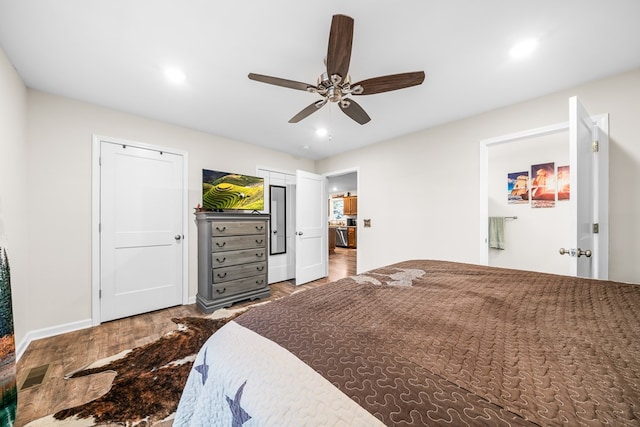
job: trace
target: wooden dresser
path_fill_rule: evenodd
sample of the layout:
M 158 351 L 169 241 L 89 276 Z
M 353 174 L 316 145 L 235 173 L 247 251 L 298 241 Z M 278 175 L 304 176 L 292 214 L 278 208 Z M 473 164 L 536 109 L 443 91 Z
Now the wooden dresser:
M 267 274 L 268 270 L 268 244 L 269 214 L 259 214 L 219 212 L 196 212 L 198 231 L 198 292 L 196 298 L 196 304 L 203 312 L 208 313 L 223 307 L 227 307 L 238 301 L 268 297 L 270 293 Z

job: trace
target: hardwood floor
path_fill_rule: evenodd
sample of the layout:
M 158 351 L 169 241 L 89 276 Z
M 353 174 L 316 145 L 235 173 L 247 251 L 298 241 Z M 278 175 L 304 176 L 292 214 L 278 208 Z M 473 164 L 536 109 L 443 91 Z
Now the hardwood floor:
M 62 409 L 75 406 L 95 399 L 108 391 L 113 375 L 108 373 L 79 378 L 69 381 L 63 379 L 64 375 L 95 361 L 153 341 L 175 328 L 172 317 L 205 316 L 193 305 L 179 306 L 105 323 L 98 326 L 35 341 L 31 343 L 17 364 L 18 404 L 16 426 L 22 426 L 34 420 L 56 412 Z M 335 253 L 329 256 L 329 277 L 296 287 L 292 282 L 280 282 L 271 285 L 271 299 L 287 296 L 297 290 L 318 287 L 341 278 L 356 274 L 356 249 L 336 248 Z M 47 371 L 41 384 L 21 389 L 31 370 L 48 364 Z M 236 303 L 232 308 L 239 308 L 255 302 Z

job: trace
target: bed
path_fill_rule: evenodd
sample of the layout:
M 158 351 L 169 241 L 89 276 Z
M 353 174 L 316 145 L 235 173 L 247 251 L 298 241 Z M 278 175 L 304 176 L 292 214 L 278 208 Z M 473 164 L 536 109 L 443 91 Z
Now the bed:
M 187 381 L 173 426 L 257 426 L 342 425 L 346 426 L 403 425 L 501 425 L 506 426 L 563 425 L 640 425 L 640 286 L 636 285 L 443 261 L 413 260 L 384 267 L 295 294 L 248 310 L 215 333 L 200 350 Z

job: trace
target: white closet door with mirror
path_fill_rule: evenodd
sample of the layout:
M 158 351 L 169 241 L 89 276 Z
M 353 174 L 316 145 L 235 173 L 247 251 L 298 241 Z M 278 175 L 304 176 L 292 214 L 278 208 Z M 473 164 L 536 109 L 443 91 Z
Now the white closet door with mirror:
M 270 284 L 293 279 L 295 275 L 295 188 L 296 177 L 294 173 L 259 167 L 256 174 L 264 179 L 265 203 L 265 212 L 270 213 L 269 248 L 269 271 L 268 276 Z

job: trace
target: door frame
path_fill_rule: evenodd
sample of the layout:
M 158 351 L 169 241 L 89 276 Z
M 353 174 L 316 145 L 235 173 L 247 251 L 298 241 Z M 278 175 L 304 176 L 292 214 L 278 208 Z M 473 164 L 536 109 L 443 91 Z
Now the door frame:
M 188 251 L 189 242 L 188 235 L 188 220 L 189 216 L 188 201 L 188 152 L 172 148 L 148 144 L 124 139 L 93 134 L 92 139 L 92 197 L 91 230 L 92 241 L 91 246 L 91 252 L 92 266 L 91 270 L 92 308 L 92 326 L 100 325 L 100 263 L 101 255 L 100 248 L 101 236 L 100 231 L 101 179 L 100 148 L 101 142 L 120 144 L 138 148 L 165 152 L 183 157 L 183 189 L 182 212 L 183 235 L 182 254 L 182 304 L 189 304 L 189 289 L 188 272 L 189 268 Z
M 540 137 L 562 132 L 569 132 L 570 126 L 570 121 L 564 122 L 518 132 L 501 136 L 481 140 L 479 144 L 479 158 L 480 162 L 479 173 L 479 181 L 480 185 L 479 192 L 479 206 L 480 210 L 479 215 L 480 225 L 479 242 L 479 263 L 483 265 L 488 265 L 489 249 L 487 244 L 488 240 L 488 171 L 489 147 L 509 143 L 515 143 L 525 139 Z M 608 133 L 608 114 L 591 115 L 590 117 L 595 126 L 603 129 Z M 608 263 L 608 254 L 600 260 Z M 599 272 L 608 276 L 608 271 L 605 269 Z M 608 232 L 605 237 L 608 238 Z

